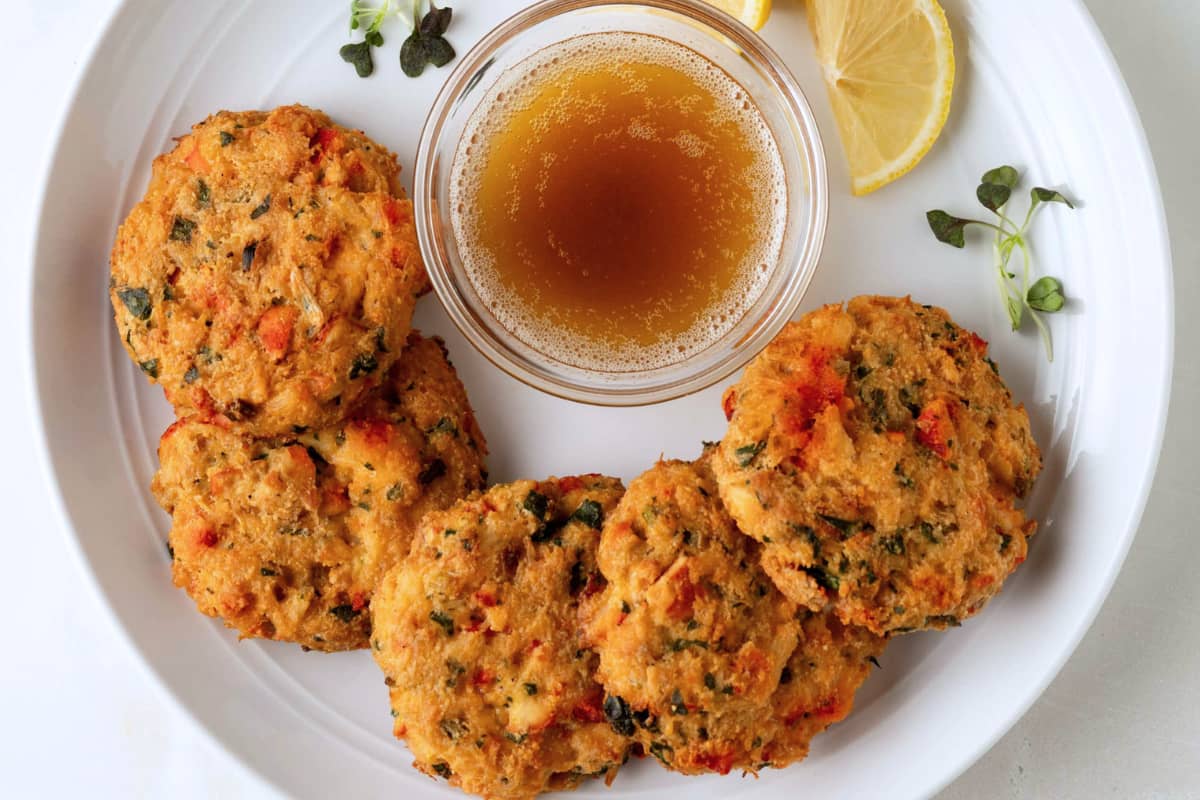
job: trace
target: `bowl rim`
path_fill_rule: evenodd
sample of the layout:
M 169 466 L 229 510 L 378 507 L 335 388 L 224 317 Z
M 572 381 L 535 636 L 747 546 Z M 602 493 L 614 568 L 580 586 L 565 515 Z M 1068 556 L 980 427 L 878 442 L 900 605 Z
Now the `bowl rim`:
M 467 340 L 493 365 L 525 384 L 555 397 L 598 406 L 645 406 L 676 399 L 712 386 L 741 368 L 769 342 L 795 314 L 818 268 L 828 225 L 829 207 L 827 166 L 819 127 L 805 92 L 783 59 L 757 34 L 730 15 L 701 0 L 542 0 L 515 13 L 491 29 L 459 60 L 437 94 L 421 132 L 414 165 L 413 205 L 417 235 L 429 279 L 447 315 Z M 479 320 L 480 312 L 456 285 L 445 240 L 454 236 L 438 216 L 439 149 L 450 117 L 466 93 L 494 63 L 498 51 L 520 34 L 550 20 L 572 13 L 602 10 L 669 13 L 696 24 L 752 62 L 776 92 L 779 103 L 802 148 L 803 185 L 786 187 L 806 195 L 807 212 L 802 219 L 786 219 L 776 270 L 790 271 L 772 294 L 763 293 L 747 313 L 757 315 L 754 325 L 730 343 L 737 326 L 698 353 L 663 367 L 620 374 L 643 382 L 591 384 L 540 368 L 511 346 L 535 349 L 511 336 L 505 341 Z M 582 377 L 588 370 L 543 355 L 546 362 Z M 711 363 L 684 370 L 720 346 L 728 350 Z M 799 225 L 806 227 L 793 246 L 794 254 L 788 251 L 789 228 Z M 664 371 L 669 374 L 656 380 L 644 380 Z

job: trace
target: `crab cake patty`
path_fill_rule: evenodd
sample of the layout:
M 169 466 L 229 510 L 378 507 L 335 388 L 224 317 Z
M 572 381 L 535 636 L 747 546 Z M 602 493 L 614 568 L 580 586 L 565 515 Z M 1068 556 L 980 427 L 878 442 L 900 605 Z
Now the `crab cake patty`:
M 586 775 L 615 774 L 631 743 L 604 722 L 602 689 L 595 679 L 597 655 L 581 643 L 577 620 L 580 598 L 601 588 L 594 557 L 602 523 L 619 499 L 623 488 L 617 479 L 590 475 L 537 482 L 526 480 L 494 487 L 425 518 L 419 527 L 409 558 L 392 569 L 381 582 L 372 605 L 374 656 L 387 677 L 396 735 L 406 741 L 421 772 L 445 778 L 465 791 L 491 798 L 530 798 L 542 792 L 575 787 Z
M 160 468 L 151 486 L 160 504 L 173 516 L 170 537 L 174 582 L 189 593 L 203 613 L 219 618 L 242 635 L 296 642 L 313 649 L 332 651 L 367 647 L 370 630 L 368 608 L 374 587 L 386 570 L 406 556 L 416 524 L 427 511 L 444 508 L 485 484 L 483 461 L 487 449 L 463 390 L 437 339 L 424 339 L 415 333 L 384 384 L 343 424 L 286 438 L 260 439 L 242 433 L 222 416 L 184 418 L 162 435 L 159 450 Z
M 758 565 L 760 544 L 740 532 L 721 504 L 711 471 L 709 450 L 697 463 L 661 462 L 634 480 L 605 525 L 597 560 L 608 585 L 589 611 L 587 633 L 600 655 L 600 679 L 609 694 L 604 707 L 615 729 L 632 736 L 670 769 L 689 774 L 783 766 L 806 755 L 810 738 L 849 712 L 855 691 L 868 672 L 867 658 L 882 649 L 882 639 L 865 632 L 823 628 L 816 616 L 785 599 Z
M 731 421 L 714 466 L 723 499 L 742 530 L 764 543 L 762 565 L 788 597 L 815 610 L 830 604 L 843 621 L 882 633 L 946 627 L 977 612 L 1024 559 L 1035 525 L 1015 504 L 1029 492 L 1042 464 L 1023 406 L 1015 405 L 980 337 L 957 326 L 943 310 L 915 304 L 908 299 L 865 296 L 815 311 L 789 326 L 751 363 L 740 382 L 725 393 L 724 404 Z
M 294 425 L 317 427 L 335 422 L 370 388 L 382 379 L 405 343 L 416 296 L 427 288 L 409 201 L 403 198 L 395 156 L 360 133 L 333 124 L 325 114 L 300 106 L 284 106 L 269 112 L 219 112 L 194 127 L 171 151 L 155 159 L 147 193 L 119 228 L 111 255 L 110 294 L 119 334 L 128 352 L 150 380 L 160 383 L 179 414 L 222 414 L 258 435 L 288 434 Z

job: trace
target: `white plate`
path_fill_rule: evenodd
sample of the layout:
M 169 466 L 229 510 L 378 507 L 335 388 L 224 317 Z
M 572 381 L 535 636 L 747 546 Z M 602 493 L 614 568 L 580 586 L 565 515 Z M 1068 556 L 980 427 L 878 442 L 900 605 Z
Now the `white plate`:
M 938 145 L 910 176 L 868 198 L 853 199 L 798 0 L 779 2 L 765 33 L 805 85 L 830 147 L 831 225 L 822 263 L 804 308 L 862 293 L 907 293 L 942 306 L 990 340 L 1004 377 L 1029 409 L 1047 464 L 1029 507 L 1042 524 L 1030 558 L 996 602 L 958 631 L 901 637 L 860 693 L 855 715 L 818 739 L 806 763 L 759 777 L 683 779 L 641 762 L 624 770 L 611 791 L 588 785 L 581 796 L 643 795 L 669 788 L 696 796 L 916 797 L 933 793 L 968 766 L 1020 716 L 1058 671 L 1088 626 L 1120 568 L 1145 502 L 1162 436 L 1170 378 L 1172 309 L 1168 244 L 1154 171 L 1136 114 L 1109 53 L 1080 2 L 945 0 L 956 38 L 959 75 L 953 115 Z M 86 566 L 137 649 L 173 695 L 228 750 L 277 786 L 299 797 L 447 795 L 447 791 L 410 769 L 408 753 L 393 740 L 382 678 L 367 654 L 309 655 L 290 645 L 243 641 L 205 617 L 170 582 L 164 540 L 168 522 L 146 491 L 169 408 L 129 362 L 117 340 L 107 299 L 107 257 L 115 228 L 146 185 L 150 160 L 213 109 L 261 108 L 296 101 L 322 108 L 394 148 L 410 171 L 420 123 L 446 71 L 430 70 L 418 81 L 401 75 L 396 56 L 403 33 L 394 25 L 371 80 L 359 80 L 336 52 L 348 40 L 343 2 L 170 3 L 129 0 L 101 36 L 67 113 L 44 191 L 32 284 L 33 360 L 49 469 L 57 481 L 64 518 Z M 452 329 L 431 297 L 417 313 L 422 329 L 445 335 L 492 447 L 495 479 L 601 470 L 631 478 L 661 454 L 689 458 L 723 431 L 718 388 L 662 406 L 625 410 L 583 407 L 537 394 L 490 367 Z M 1062 278 L 1074 302 L 1052 320 L 1058 358 L 1048 365 L 1033 334 L 1009 334 L 981 243 L 961 253 L 934 242 L 922 217 L 928 207 L 972 212 L 974 184 L 985 168 L 1011 161 L 1038 184 L 1069 187 L 1081 209 L 1047 208 L 1033 233 L 1041 266 Z M 450 37 L 461 51 L 520 3 L 459 0 Z

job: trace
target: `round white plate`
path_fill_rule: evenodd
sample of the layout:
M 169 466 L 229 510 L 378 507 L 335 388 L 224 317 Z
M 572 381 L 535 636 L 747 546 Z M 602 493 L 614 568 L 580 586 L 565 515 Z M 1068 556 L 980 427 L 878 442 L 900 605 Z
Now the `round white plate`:
M 611 790 L 589 784 L 580 796 L 647 795 L 669 789 L 699 796 L 916 797 L 936 792 L 986 750 L 1030 705 L 1070 655 L 1110 587 L 1137 527 L 1160 447 L 1170 379 L 1172 307 L 1168 245 L 1153 165 L 1128 93 L 1100 36 L 1078 0 L 944 0 L 955 32 L 959 70 L 954 109 L 940 141 L 913 174 L 867 198 L 853 198 L 798 0 L 779 0 L 764 35 L 793 66 L 826 133 L 832 193 L 829 238 L 803 310 L 860 293 L 905 294 L 942 306 L 990 341 L 1003 375 L 1028 408 L 1047 463 L 1028 508 L 1042 523 L 1029 560 L 986 612 L 950 633 L 901 636 L 860 693 L 855 714 L 819 738 L 805 763 L 758 777 L 681 779 L 645 762 L 626 767 Z M 263 108 L 296 101 L 319 107 L 395 149 L 410 171 L 420 126 L 446 69 L 408 80 L 399 70 L 397 54 L 404 32 L 393 22 L 372 79 L 360 80 L 336 53 L 348 38 L 345 2 L 212 2 L 128 0 L 100 37 L 68 111 L 44 189 L 31 292 L 32 355 L 49 469 L 57 481 L 63 515 L 85 565 L 137 649 L 176 699 L 228 750 L 278 787 L 299 797 L 448 796 L 448 790 L 411 770 L 409 753 L 393 739 L 382 677 L 366 652 L 324 656 L 281 644 L 238 640 L 171 585 L 164 539 L 169 522 L 148 494 L 158 436 L 171 418 L 160 391 L 150 388 L 119 346 L 107 298 L 107 257 L 116 226 L 146 187 L 151 160 L 194 122 L 217 109 Z M 634 409 L 589 408 L 537 394 L 492 368 L 456 334 L 431 296 L 417 313 L 421 328 L 445 336 L 489 440 L 495 480 L 599 470 L 631 478 L 663 454 L 686 459 L 723 432 L 718 387 L 662 406 Z M 1033 234 L 1041 269 L 1062 278 L 1073 302 L 1052 321 L 1058 358 L 1048 364 L 1033 333 L 1010 334 L 994 285 L 982 236 L 963 253 L 933 241 L 922 213 L 933 207 L 975 215 L 974 186 L 986 168 L 1015 163 L 1032 183 L 1067 187 L 1081 208 L 1047 207 Z M 520 4 L 517 0 L 458 0 L 449 37 L 460 52 Z

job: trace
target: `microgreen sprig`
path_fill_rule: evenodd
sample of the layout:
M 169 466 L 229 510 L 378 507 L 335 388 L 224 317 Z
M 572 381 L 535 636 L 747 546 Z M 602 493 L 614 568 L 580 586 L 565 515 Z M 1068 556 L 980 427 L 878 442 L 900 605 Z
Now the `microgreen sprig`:
M 444 36 L 452 18 L 452 9 L 448 7 L 439 8 L 430 0 L 428 12 L 418 21 L 416 7 L 414 7 L 412 32 L 402 45 L 400 59 L 402 70 L 410 77 L 418 77 L 424 70 L 426 64 L 432 64 L 436 67 L 442 67 L 455 57 L 455 51 Z
M 1049 329 L 1039 314 L 1057 312 L 1065 306 L 1066 298 L 1061 281 L 1054 277 L 1046 276 L 1032 282 L 1032 257 L 1027 234 L 1035 213 L 1044 203 L 1057 202 L 1073 209 L 1074 205 L 1059 191 L 1034 186 L 1030 193 L 1031 204 L 1019 225 L 1005 211 L 1020 178 L 1016 168 L 1005 165 L 985 172 L 976 191 L 977 200 L 997 217 L 996 223 L 954 216 L 942 210 L 927 211 L 926 219 L 935 237 L 942 242 L 958 248 L 965 247 L 965 228 L 969 225 L 980 225 L 993 231 L 992 252 L 997 284 L 1013 330 L 1018 330 L 1026 313 L 1039 330 L 1049 361 L 1053 361 L 1053 349 Z M 1021 252 L 1022 266 L 1019 284 L 1017 274 L 1010 270 L 1010 262 L 1016 250 Z
M 391 0 L 385 0 L 381 6 L 374 8 L 366 5 L 360 0 L 351 0 L 351 8 L 349 29 L 353 31 L 362 28 L 364 32 L 364 41 L 347 44 L 340 48 L 339 54 L 343 60 L 353 65 L 359 77 L 369 77 L 373 72 L 374 66 L 370 48 L 383 46 L 384 41 L 380 29 L 383 23 L 391 11 Z
M 455 57 L 455 50 L 444 37 L 452 17 L 452 10 L 448 7 L 439 8 L 429 0 L 429 9 L 423 16 L 419 14 L 424 0 L 413 0 L 409 3 L 386 0 L 379 6 L 373 6 L 362 0 L 351 0 L 350 31 L 364 30 L 364 41 L 348 43 L 340 48 L 339 54 L 344 61 L 353 65 L 359 77 L 368 77 L 375 71 L 371 48 L 383 46 L 384 41 L 381 28 L 390 15 L 412 17 L 412 31 L 401 47 L 400 60 L 402 70 L 410 77 L 419 77 L 428 63 L 441 68 Z M 401 6 L 407 6 L 410 11 L 405 11 Z

